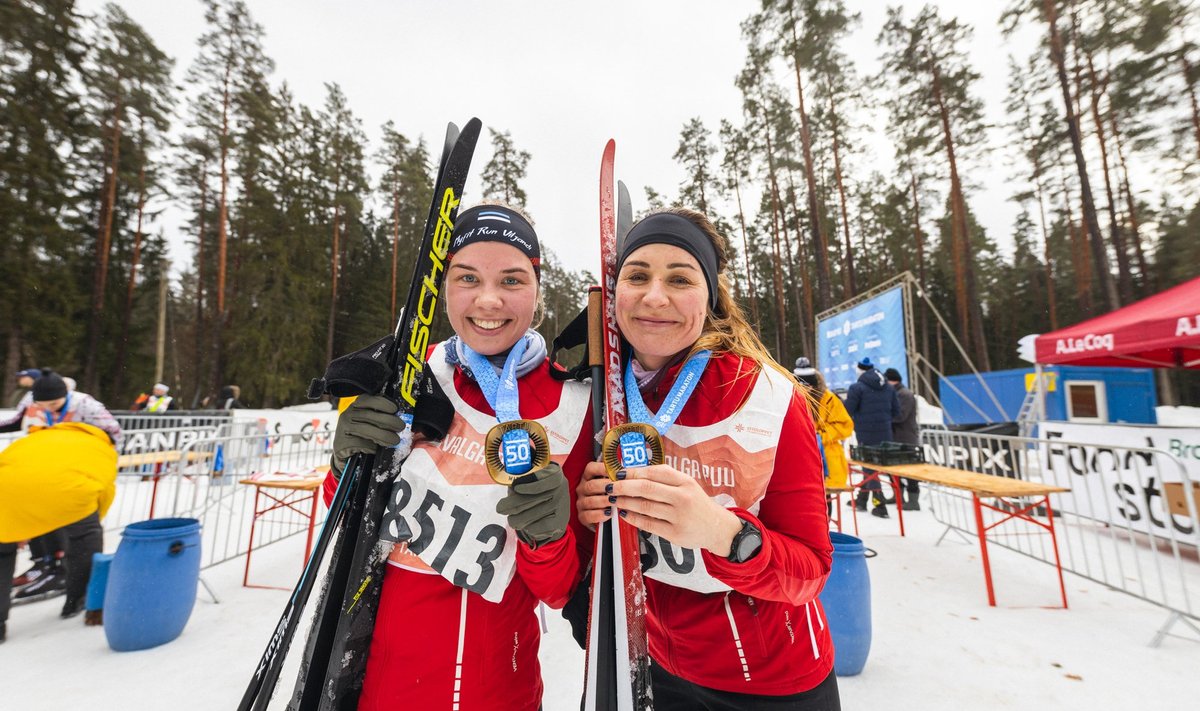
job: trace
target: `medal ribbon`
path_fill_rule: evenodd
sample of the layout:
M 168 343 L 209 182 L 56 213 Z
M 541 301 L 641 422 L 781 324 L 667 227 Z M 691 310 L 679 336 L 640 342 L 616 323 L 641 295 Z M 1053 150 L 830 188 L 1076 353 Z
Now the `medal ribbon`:
M 513 346 L 499 375 L 486 357 L 474 351 L 464 343 L 463 348 L 468 365 L 487 401 L 492 406 L 498 421 L 502 423 L 520 419 L 516 369 L 526 350 L 528 342 L 526 337 L 522 337 Z M 502 437 L 501 457 L 509 474 L 518 475 L 528 472 L 532 464 L 531 444 L 528 435 L 522 430 L 513 430 Z

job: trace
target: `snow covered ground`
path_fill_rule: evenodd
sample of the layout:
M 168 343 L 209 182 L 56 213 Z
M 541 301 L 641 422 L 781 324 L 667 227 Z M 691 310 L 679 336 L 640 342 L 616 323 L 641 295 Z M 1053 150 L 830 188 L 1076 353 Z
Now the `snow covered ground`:
M 952 535 L 935 548 L 941 528 L 927 511 L 906 516 L 907 537 L 899 538 L 896 522 L 860 517 L 862 537 L 879 555 L 870 560 L 874 633 L 870 657 L 862 675 L 839 680 L 844 709 L 1103 709 L 1185 707 L 1195 702 L 1200 642 L 1169 638 L 1156 650 L 1146 645 L 1166 617 L 1166 611 L 1068 574 L 1066 581 L 1070 610 L 1042 608 L 1058 603 L 1057 581 L 1050 566 L 999 548 L 990 549 L 999 608 L 988 608 L 977 541 L 966 543 Z M 214 604 L 203 591 L 183 636 L 159 649 L 117 654 L 107 647 L 102 629 L 85 627 L 79 618 L 65 621 L 58 618 L 61 598 L 15 608 L 9 619 L 9 640 L 0 646 L 0 708 L 33 711 L 81 708 L 206 710 L 234 708 L 285 601 L 287 592 L 241 588 L 243 557 L 203 572 L 222 602 Z M 547 682 L 546 711 L 577 710 L 584 658 L 557 612 L 550 611 L 541 655 Z M 296 536 L 254 554 L 252 577 L 258 583 L 290 586 L 299 570 L 304 537 Z M 290 691 L 295 659 L 283 672 L 281 688 Z M 110 535 L 107 546 L 114 549 L 119 540 Z M 272 708 L 284 707 L 283 693 Z

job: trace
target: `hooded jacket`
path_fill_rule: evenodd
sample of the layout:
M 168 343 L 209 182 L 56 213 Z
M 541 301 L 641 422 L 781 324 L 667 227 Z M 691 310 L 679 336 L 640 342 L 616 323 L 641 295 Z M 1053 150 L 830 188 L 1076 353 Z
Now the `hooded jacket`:
M 860 374 L 858 381 L 850 385 L 845 403 L 846 409 L 854 422 L 854 429 L 859 445 L 875 445 L 893 439 L 892 422 L 900 416 L 900 405 L 895 391 L 886 381 L 883 375 L 874 367 Z

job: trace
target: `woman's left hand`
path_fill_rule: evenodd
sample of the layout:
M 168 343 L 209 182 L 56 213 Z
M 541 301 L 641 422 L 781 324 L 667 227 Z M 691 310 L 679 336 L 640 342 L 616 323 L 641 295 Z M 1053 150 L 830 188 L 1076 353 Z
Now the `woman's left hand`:
M 640 529 L 659 536 L 678 546 L 697 549 L 705 549 L 718 556 L 728 556 L 733 538 L 741 527 L 741 519 L 732 512 L 715 502 L 694 479 L 667 465 L 659 465 L 626 469 L 624 480 L 614 482 L 612 495 L 616 497 L 615 504 L 629 523 Z

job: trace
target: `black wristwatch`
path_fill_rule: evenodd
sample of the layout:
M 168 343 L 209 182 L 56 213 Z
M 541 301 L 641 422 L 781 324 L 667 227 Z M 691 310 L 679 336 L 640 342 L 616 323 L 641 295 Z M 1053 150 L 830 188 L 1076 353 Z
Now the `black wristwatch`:
M 758 554 L 762 546 L 762 535 L 760 530 L 750 521 L 742 519 L 742 527 L 732 540 L 728 560 L 734 563 L 743 563 L 751 559 Z

